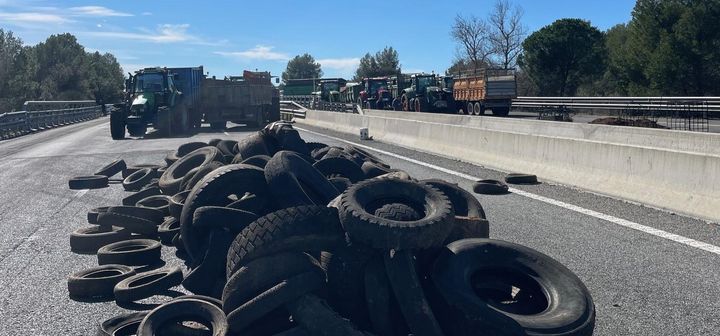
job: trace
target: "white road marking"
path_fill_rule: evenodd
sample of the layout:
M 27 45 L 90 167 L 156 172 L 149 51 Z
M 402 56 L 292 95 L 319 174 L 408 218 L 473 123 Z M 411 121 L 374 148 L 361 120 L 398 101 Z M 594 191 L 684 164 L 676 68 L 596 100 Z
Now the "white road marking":
M 222 132 L 227 136 L 231 135 L 226 131 Z
M 720 247 L 655 228 L 630 221 L 571 204 L 514 188 L 508 189 L 513 193 L 519 195 L 576 212 L 621 226 L 645 233 L 692 247 L 712 253 L 720 255 Z M 299 130 L 338 141 L 346 143 L 382 154 L 404 160 L 419 165 L 472 181 L 478 181 L 480 178 L 410 158 L 401 155 L 331 136 L 298 127 L 294 127 Z
M 78 190 L 75 195 L 75 198 L 79 198 L 86 194 L 89 190 L 90 189 L 81 189 L 83 190 Z

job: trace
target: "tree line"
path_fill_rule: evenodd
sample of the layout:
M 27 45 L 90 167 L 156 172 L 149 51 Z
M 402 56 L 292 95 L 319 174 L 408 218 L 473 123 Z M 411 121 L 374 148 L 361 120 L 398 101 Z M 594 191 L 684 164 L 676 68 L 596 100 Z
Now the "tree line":
M 45 41 L 33 46 L 24 46 L 22 40 L 14 35 L 12 31 L 0 29 L 0 113 L 21 109 L 25 100 L 95 100 L 101 103 L 118 103 L 122 97 L 124 77 L 121 67 L 116 58 L 111 53 L 87 52 L 73 35 L 68 33 L 50 36 Z

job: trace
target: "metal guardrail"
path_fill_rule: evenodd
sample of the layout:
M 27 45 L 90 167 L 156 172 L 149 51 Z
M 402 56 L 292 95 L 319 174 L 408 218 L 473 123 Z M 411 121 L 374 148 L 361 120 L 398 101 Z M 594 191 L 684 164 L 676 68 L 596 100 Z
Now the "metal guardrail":
M 305 115 L 307 110 L 304 106 L 296 102 L 292 101 L 282 100 L 284 101 L 280 101 L 280 106 L 281 120 L 290 121 L 294 118 L 305 119 Z
M 36 111 L 23 111 L 11 112 L 0 114 L 0 139 L 7 139 L 51 128 L 88 120 L 94 119 L 103 115 L 103 110 L 102 106 L 97 105 L 95 106 L 60 109 Z
M 513 108 L 524 108 L 563 107 L 571 109 L 617 110 L 632 109 L 651 109 L 661 111 L 672 111 L 677 110 L 678 106 L 691 105 L 706 105 L 708 112 L 716 112 L 720 113 L 720 97 L 517 97 L 513 102 Z

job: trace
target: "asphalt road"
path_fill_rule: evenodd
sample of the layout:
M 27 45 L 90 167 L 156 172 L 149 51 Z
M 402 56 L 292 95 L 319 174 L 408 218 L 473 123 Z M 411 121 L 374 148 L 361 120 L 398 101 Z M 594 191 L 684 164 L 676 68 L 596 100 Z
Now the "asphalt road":
M 516 187 L 518 192 L 500 196 L 478 196 L 490 219 L 492 237 L 526 245 L 554 257 L 574 271 L 586 284 L 592 293 L 597 309 L 596 335 L 710 335 L 720 333 L 720 255 L 691 246 L 690 241 L 720 246 L 720 225 L 702 221 L 561 186 L 544 183 L 539 185 Z M 237 127 L 222 133 L 200 133 L 191 138 L 110 140 L 108 118 L 104 118 L 0 142 L 0 302 L 0 335 L 94 335 L 98 322 L 127 310 L 110 303 L 81 303 L 70 300 L 67 295 L 66 276 L 72 272 L 96 265 L 96 257 L 70 253 L 68 236 L 73 230 L 87 225 L 85 219 L 86 212 L 93 207 L 118 204 L 125 193 L 117 183 L 100 190 L 74 191 L 67 188 L 67 178 L 91 173 L 112 160 L 122 158 L 130 163 L 160 163 L 167 152 L 188 141 L 206 141 L 212 138 L 239 138 L 253 130 Z M 394 167 L 405 170 L 416 178 L 441 178 L 458 183 L 469 190 L 472 181 L 464 177 L 501 178 L 503 173 L 454 160 L 375 142 L 361 142 L 365 145 L 384 151 L 379 156 Z M 301 132 L 306 141 L 318 141 L 333 144 L 357 139 L 325 130 L 309 129 Z M 682 243 L 618 224 L 609 219 L 615 218 L 689 239 Z M 567 203 L 608 216 L 591 216 L 572 208 L 548 204 L 548 199 Z M 165 254 L 169 264 L 178 264 L 167 250 Z M 155 297 L 148 302 L 160 302 L 167 298 Z

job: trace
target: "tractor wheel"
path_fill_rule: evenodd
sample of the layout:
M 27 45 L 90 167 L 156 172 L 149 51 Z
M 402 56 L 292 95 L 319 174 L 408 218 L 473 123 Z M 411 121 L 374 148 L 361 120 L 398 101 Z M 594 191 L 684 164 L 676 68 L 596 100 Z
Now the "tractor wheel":
M 468 102 L 467 105 L 467 114 L 469 115 L 473 115 L 474 113 L 474 106 L 472 102 Z
M 123 116 L 121 112 L 117 111 L 118 112 L 112 112 L 110 118 L 110 123 L 111 135 L 112 139 L 116 140 L 120 140 L 125 138 L 125 124 Z
M 484 108 L 483 110 L 479 102 L 475 102 L 474 105 L 474 113 L 477 115 L 483 115 L 484 113 Z
M 414 101 L 415 102 L 414 106 L 415 108 L 415 112 L 421 112 L 421 98 L 415 98 Z
M 410 106 L 409 101 L 406 95 L 404 93 L 401 98 L 402 104 L 402 110 L 404 111 L 408 111 L 410 110 L 409 107 Z

